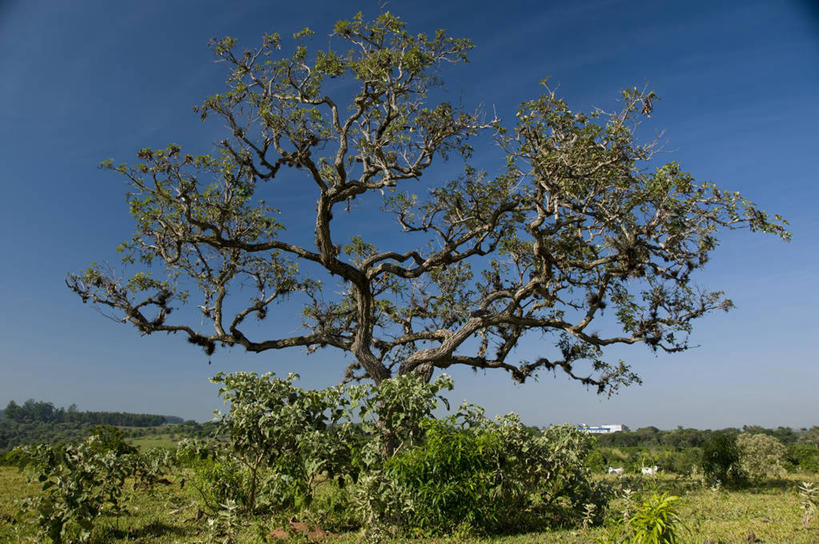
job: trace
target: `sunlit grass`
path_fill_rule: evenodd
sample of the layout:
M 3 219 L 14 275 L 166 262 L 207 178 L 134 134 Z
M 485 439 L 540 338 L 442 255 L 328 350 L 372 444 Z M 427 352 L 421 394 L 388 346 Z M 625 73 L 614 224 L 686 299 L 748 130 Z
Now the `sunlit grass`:
M 819 542 L 819 520 L 814 520 L 806 530 L 802 528 L 802 511 L 796 486 L 802 481 L 819 482 L 818 476 L 801 474 L 740 490 L 714 489 L 693 480 L 666 476 L 651 480 L 648 484 L 637 478 L 620 482 L 615 478 L 605 477 L 614 484 L 626 487 L 632 484 L 644 487 L 643 492 L 668 491 L 682 496 L 680 512 L 687 529 L 684 533 L 684 543 L 707 543 L 743 544 L 750 541 L 751 533 L 763 543 L 812 544 Z M 187 543 L 203 543 L 213 541 L 206 514 L 201 511 L 198 493 L 189 485 L 182 485 L 183 474 L 177 473 L 169 478 L 171 484 L 157 485 L 152 490 L 134 489 L 128 484 L 128 512 L 117 519 L 110 516 L 101 519 L 95 542 Z M 12 467 L 0 467 L 0 543 L 38 543 L 33 515 L 20 516 L 19 511 L 24 498 L 36 495 L 37 486 L 26 483 L 25 476 Z M 417 540 L 444 544 L 490 543 L 505 544 L 554 543 L 572 544 L 591 543 L 606 531 L 599 527 L 586 530 L 578 529 L 497 537 L 469 537 L 463 536 Z M 261 535 L 268 535 L 285 521 L 260 516 L 253 519 L 242 519 L 235 542 L 258 543 L 265 542 Z M 323 541 L 341 544 L 360 542 L 363 536 L 358 533 L 327 536 Z M 610 518 L 618 517 L 623 505 L 622 498 L 612 501 Z M 407 539 L 395 539 L 396 544 Z
M 170 434 L 159 434 L 157 435 L 151 435 L 135 438 L 130 438 L 126 440 L 127 442 L 143 451 L 153 448 L 175 448 L 179 440 Z

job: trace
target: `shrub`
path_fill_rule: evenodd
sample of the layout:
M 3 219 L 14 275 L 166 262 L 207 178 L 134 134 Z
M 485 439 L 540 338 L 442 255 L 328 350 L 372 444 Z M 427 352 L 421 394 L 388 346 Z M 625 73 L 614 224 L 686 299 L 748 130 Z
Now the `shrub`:
M 216 455 L 216 449 L 211 441 L 196 439 L 184 439 L 179 442 L 175 454 L 174 461 L 178 466 L 191 468 L 198 465 L 201 461 L 212 458 Z
M 796 469 L 800 471 L 814 473 L 819 472 L 819 448 L 813 444 L 801 443 L 792 445 L 789 449 L 788 456 L 789 461 L 794 465 Z
M 263 507 L 301 512 L 302 517 L 328 515 L 339 526 L 349 527 L 354 516 L 367 528 L 380 527 L 398 533 L 449 533 L 470 528 L 490 532 L 542 527 L 577 525 L 585 516 L 588 523 L 602 518 L 606 497 L 603 486 L 592 484 L 584 464 L 592 448 L 592 437 L 568 425 L 539 431 L 525 427 L 514 414 L 491 422 L 478 407 L 466 405 L 451 417 L 436 421 L 431 415 L 442 399 L 441 392 L 452 388 L 452 379 L 442 375 L 430 384 L 413 375 L 388 379 L 378 386 L 370 384 L 309 391 L 295 387 L 295 374 L 281 380 L 270 374 L 219 374 L 213 381 L 223 384 L 220 393 L 230 405 L 230 411 L 222 417 L 220 434 L 225 440 L 225 458 L 194 446 L 180 448 L 179 459 L 196 468 L 203 495 L 212 505 L 222 504 L 229 495 L 247 512 Z
M 532 507 L 541 512 L 549 526 L 574 526 L 582 519 L 587 503 L 596 505 L 593 523 L 601 522 L 611 491 L 606 483 L 593 483 L 584 465 L 585 457 L 592 451 L 592 437 L 570 425 L 551 426 L 527 440 L 517 416 L 506 417 L 515 424 L 505 427 L 516 429 L 514 440 L 505 440 L 504 445 L 507 454 L 513 456 L 515 472 L 518 479 L 525 484 L 523 489 L 534 491 L 536 499 Z M 525 495 L 521 494 L 520 499 L 525 501 Z
M 495 498 L 498 481 L 497 475 L 501 453 L 501 443 L 497 434 L 490 431 L 478 432 L 457 428 L 444 421 L 430 420 L 427 424 L 424 443 L 400 453 L 388 460 L 385 466 L 385 476 L 403 488 L 411 497 L 412 511 L 406 522 L 412 528 L 449 532 L 461 523 L 486 529 L 498 524 L 507 506 Z
M 586 458 L 586 467 L 589 471 L 598 473 L 601 472 L 606 472 L 608 466 L 606 458 L 601 451 L 596 449 Z
M 546 526 L 577 526 L 585 516 L 588 522 L 600 521 L 607 497 L 601 484 L 592 484 L 583 462 L 591 450 L 591 438 L 570 426 L 561 426 L 539 431 L 526 428 L 514 414 L 492 421 L 483 418 L 482 411 L 468 405 L 453 418 L 426 421 L 423 441 L 416 446 L 400 452 L 386 462 L 380 480 L 369 480 L 370 519 L 433 533 L 448 533 L 468 527 L 481 532 L 492 533 L 542 528 Z
M 736 435 L 729 433 L 715 433 L 710 439 L 703 444 L 701 464 L 705 476 L 714 482 L 726 485 L 735 485 L 741 483 L 745 480 L 745 476 L 740 465 L 740 453 L 736 443 Z
M 678 536 L 681 519 L 676 510 L 676 504 L 680 497 L 664 493 L 659 496 L 655 494 L 645 501 L 629 521 L 629 526 L 633 533 L 630 541 L 634 544 L 674 544 L 680 541 Z
M 231 456 L 237 466 L 230 467 L 235 476 L 240 464 L 244 482 L 241 504 L 250 512 L 256 509 L 257 497 L 261 491 L 269 493 L 269 504 L 282 508 L 295 505 L 304 497 L 310 499 L 314 477 L 333 468 L 333 461 L 337 460 L 339 442 L 333 440 L 334 433 L 327 430 L 344 414 L 339 387 L 315 391 L 299 389 L 294 383 L 299 375 L 291 374 L 285 379 L 275 378 L 273 372 L 260 375 L 241 372 L 232 374 L 219 373 L 212 381 L 223 384 L 218 392 L 230 406 L 229 412 L 221 417 L 220 433 L 228 442 Z
M 361 430 L 367 435 L 372 446 L 378 446 L 367 450 L 374 456 L 362 461 L 382 463 L 397 451 L 411 447 L 423 439 L 424 431 L 424 422 L 432 417 L 433 412 L 439 405 L 439 401 L 449 408 L 448 402 L 441 392 L 453 390 L 454 383 L 448 375 L 441 375 L 428 384 L 415 375 L 404 375 L 385 380 L 379 386 L 368 384 L 348 387 L 345 392 L 349 397 L 349 406 L 346 415 L 349 419 L 356 418 L 361 419 Z
M 194 474 L 191 483 L 199 492 L 206 506 L 214 512 L 221 509 L 221 506 L 231 501 L 242 507 L 248 506 L 248 472 L 240 464 L 226 456 L 221 456 L 216 459 L 206 459 L 197 464 L 194 468 Z
M 122 510 L 121 497 L 126 478 L 136 473 L 143 464 L 136 450 L 123 441 L 124 434 L 114 427 L 99 427 L 81 443 L 54 446 L 42 445 L 18 447 L 13 453 L 21 469 L 28 468 L 29 481 L 38 481 L 41 485 L 41 494 L 25 503 L 24 510 L 35 510 L 38 514 L 38 523 L 44 535 L 54 542 L 85 542 L 90 539 L 96 519 L 103 513 L 119 514 Z
M 819 486 L 811 482 L 802 482 L 798 488 L 801 503 L 801 507 L 804 511 L 802 522 L 803 529 L 806 529 L 815 515 L 819 501 Z
M 139 462 L 136 468 L 135 476 L 143 486 L 149 487 L 153 484 L 164 474 L 168 473 L 176 464 L 176 459 L 173 451 L 166 448 L 159 447 L 157 448 L 151 448 L 144 452 L 139 457 Z
M 778 440 L 772 436 L 760 433 L 756 434 L 743 433 L 736 438 L 736 445 L 739 452 L 740 466 L 749 476 L 755 479 L 760 479 L 770 475 L 782 476 L 786 471 L 785 467 L 787 448 Z

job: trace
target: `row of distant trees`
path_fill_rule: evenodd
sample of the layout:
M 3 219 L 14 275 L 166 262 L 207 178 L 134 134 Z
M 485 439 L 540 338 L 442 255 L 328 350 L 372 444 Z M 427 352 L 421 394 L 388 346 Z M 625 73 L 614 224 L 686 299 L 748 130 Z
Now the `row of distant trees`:
M 179 417 L 150 414 L 139 414 L 123 412 L 107 412 L 79 411 L 75 404 L 65 408 L 57 408 L 50 402 L 28 400 L 20 405 L 13 401 L 9 402 L 5 409 L 0 410 L 0 457 L 7 451 L 19 445 L 39 443 L 55 444 L 62 442 L 75 442 L 84 439 L 92 429 L 100 425 L 122 427 L 126 437 L 132 438 L 170 432 L 172 436 L 179 438 L 199 438 L 211 435 L 215 423 L 200 424 L 192 420 L 186 421 Z M 169 429 L 168 424 L 174 424 Z
M 639 447 L 652 448 L 661 447 L 679 450 L 694 447 L 701 447 L 716 434 L 737 434 L 741 433 L 758 434 L 765 434 L 773 437 L 786 445 L 807 444 L 819 447 L 819 427 L 815 426 L 796 430 L 789 427 L 780 426 L 775 429 L 769 429 L 758 426 L 750 426 L 746 425 L 741 428 L 729 428 L 718 430 L 704 430 L 680 427 L 673 430 L 661 430 L 652 426 L 637 429 L 633 431 L 620 432 L 608 434 L 598 435 L 598 442 L 599 446 L 618 447 Z
M 181 423 L 182 419 L 177 417 L 152 414 L 140 414 L 121 412 L 111 412 L 79 411 L 74 403 L 67 408 L 55 408 L 53 403 L 29 399 L 20 406 L 12 399 L 3 411 L 3 418 L 19 423 L 76 423 L 94 425 L 106 425 L 136 427 L 149 427 L 162 425 L 168 423 Z
M 638 472 L 641 466 L 659 465 L 664 471 L 686 474 L 693 468 L 714 465 L 707 460 L 711 458 L 720 460 L 722 473 L 717 477 L 724 482 L 726 475 L 733 465 L 739 468 L 741 446 L 753 436 L 754 443 L 764 443 L 777 453 L 776 469 L 812 473 L 819 472 L 819 427 L 815 426 L 796 430 L 788 427 L 769 429 L 758 426 L 745 426 L 741 429 L 731 428 L 716 430 L 705 430 L 685 428 L 670 430 L 660 430 L 655 427 L 647 427 L 627 432 L 621 432 L 597 436 L 597 446 L 594 453 L 586 460 L 591 470 L 604 471 L 610 466 L 623 467 L 630 472 Z M 746 457 L 761 458 L 759 454 L 746 455 Z M 753 449 L 750 444 L 745 444 L 745 450 Z M 750 474 L 755 472 L 749 469 L 743 469 Z

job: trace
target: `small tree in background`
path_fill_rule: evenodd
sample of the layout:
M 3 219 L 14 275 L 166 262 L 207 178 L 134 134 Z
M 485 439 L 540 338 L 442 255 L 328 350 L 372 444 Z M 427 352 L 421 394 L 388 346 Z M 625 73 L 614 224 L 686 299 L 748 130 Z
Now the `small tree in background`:
M 744 433 L 737 436 L 736 443 L 739 452 L 740 466 L 751 478 L 760 479 L 770 476 L 782 476 L 786 472 L 785 468 L 787 449 L 779 440 L 769 435 L 761 433 L 753 434 Z
M 736 433 L 721 432 L 716 434 L 703 444 L 701 465 L 705 476 L 715 482 L 725 485 L 732 485 L 740 483 L 746 478 L 740 466 L 740 453 L 736 441 Z

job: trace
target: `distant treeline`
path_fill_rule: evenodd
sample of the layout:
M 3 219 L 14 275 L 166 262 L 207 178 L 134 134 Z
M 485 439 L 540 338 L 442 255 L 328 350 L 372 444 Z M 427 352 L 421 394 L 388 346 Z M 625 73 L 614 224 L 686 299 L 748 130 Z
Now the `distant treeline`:
M 74 404 L 68 408 L 57 408 L 50 402 L 29 400 L 20 405 L 12 400 L 0 414 L 0 453 L 7 451 L 19 445 L 34 443 L 54 443 L 79 440 L 87 436 L 91 429 L 99 425 L 108 425 L 126 428 L 126 435 L 141 436 L 155 433 L 162 429 L 168 429 L 167 424 L 174 424 L 172 428 L 179 431 L 178 435 L 195 437 L 206 433 L 195 421 L 184 421 L 180 417 L 149 414 L 137 414 L 121 412 L 105 412 L 79 411 Z
M 718 441 L 720 436 L 729 436 L 734 439 L 741 434 L 766 434 L 775 438 L 786 447 L 786 465 L 789 470 L 814 473 L 819 472 L 819 427 L 795 430 L 788 427 L 769 429 L 758 426 L 745 426 L 741 429 L 731 428 L 716 430 L 704 430 L 685 428 L 670 430 L 661 430 L 655 427 L 645 427 L 630 431 L 598 435 L 595 451 L 587 458 L 587 463 L 592 470 L 605 472 L 608 467 L 623 467 L 628 472 L 640 473 L 641 467 L 656 465 L 666 472 L 686 474 L 701 464 L 702 452 L 713 441 Z
M 173 423 L 182 423 L 182 419 L 177 417 L 151 414 L 139 414 L 120 412 L 107 412 L 79 411 L 73 403 L 69 408 L 57 408 L 50 402 L 35 401 L 30 398 L 21 405 L 12 400 L 2 412 L 3 418 L 19 423 L 70 423 L 94 425 L 106 425 L 136 427 L 150 427 Z
M 75 405 L 64 408 L 55 408 L 53 403 L 32 400 L 28 400 L 21 405 L 13 401 L 9 402 L 5 409 L 0 411 L 0 465 L 5 457 L 5 453 L 17 446 L 38 443 L 55 444 L 61 442 L 72 442 L 84 439 L 97 425 L 110 425 L 122 428 L 128 438 L 169 434 L 175 438 L 203 438 L 213 433 L 216 423 L 210 422 L 201 424 L 191 420 L 185 421 L 181 417 L 150 414 L 132 414 L 125 412 L 80 412 Z
M 12 420 L 0 418 L 0 464 L 2 464 L 3 453 L 8 451 L 19 445 L 38 443 L 56 444 L 62 442 L 73 442 L 81 440 L 89 434 L 97 426 L 89 423 L 64 423 L 42 422 L 20 423 Z M 173 439 L 194 438 L 204 438 L 212 434 L 217 424 L 214 422 L 198 423 L 194 421 L 185 421 L 181 424 L 169 426 L 165 425 L 156 427 L 121 427 L 127 438 L 135 438 L 159 435 L 170 435 Z
M 633 431 L 627 431 L 598 435 L 598 445 L 605 447 L 637 447 L 650 448 L 663 447 L 678 450 L 694 447 L 700 447 L 715 435 L 720 434 L 758 433 L 767 434 L 774 437 L 787 446 L 799 443 L 819 446 L 819 427 L 815 426 L 808 429 L 795 430 L 789 427 L 778 427 L 774 429 L 768 429 L 758 426 L 746 426 L 741 429 L 737 428 L 729 428 L 718 430 L 702 430 L 682 427 L 672 430 L 661 430 L 652 426 L 637 429 Z
M 93 426 L 86 423 L 59 423 L 39 422 L 21 423 L 8 419 L 0 419 L 0 453 L 20 445 L 38 443 L 44 443 L 53 444 L 66 441 L 77 441 L 88 435 Z

